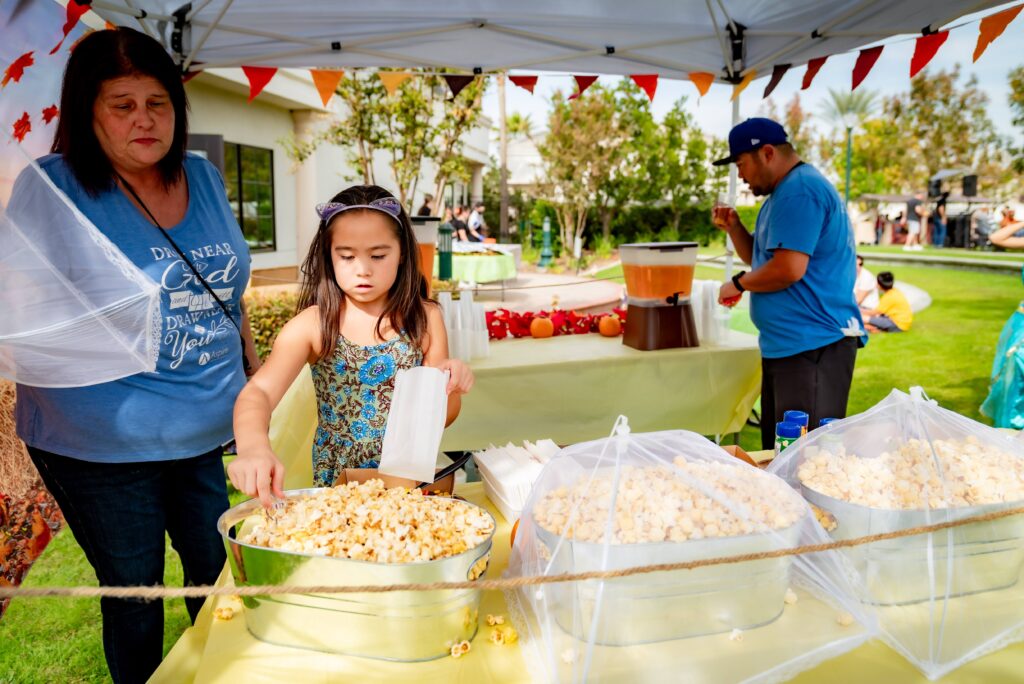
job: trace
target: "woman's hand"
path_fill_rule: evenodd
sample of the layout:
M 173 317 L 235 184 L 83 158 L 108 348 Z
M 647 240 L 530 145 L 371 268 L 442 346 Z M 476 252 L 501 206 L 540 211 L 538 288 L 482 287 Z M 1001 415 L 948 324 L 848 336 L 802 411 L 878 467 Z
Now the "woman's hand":
M 448 371 L 450 375 L 446 389 L 447 393 L 465 394 L 469 392 L 474 383 L 474 377 L 472 372 L 468 366 L 460 360 L 456 359 L 447 359 L 438 364 L 437 368 L 442 371 Z
M 240 453 L 229 465 L 227 471 L 232 484 L 240 491 L 251 497 L 258 497 L 265 508 L 270 508 L 273 503 L 273 497 L 284 498 L 283 488 L 284 466 L 269 448 L 254 452 Z

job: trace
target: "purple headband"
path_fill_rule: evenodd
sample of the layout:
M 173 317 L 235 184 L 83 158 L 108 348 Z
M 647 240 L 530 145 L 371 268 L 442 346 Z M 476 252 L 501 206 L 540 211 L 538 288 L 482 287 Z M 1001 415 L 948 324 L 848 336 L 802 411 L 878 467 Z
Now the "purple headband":
M 318 204 L 315 210 L 326 226 L 333 217 L 347 210 L 361 208 L 375 210 L 385 213 L 400 222 L 400 216 L 402 208 L 400 203 L 395 197 L 384 197 L 365 204 L 349 205 L 337 202 L 330 202 Z

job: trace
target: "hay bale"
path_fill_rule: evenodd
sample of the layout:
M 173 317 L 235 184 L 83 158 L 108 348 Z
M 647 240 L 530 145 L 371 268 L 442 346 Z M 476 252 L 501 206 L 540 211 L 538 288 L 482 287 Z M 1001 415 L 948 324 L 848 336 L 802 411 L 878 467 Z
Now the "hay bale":
M 28 495 L 39 483 L 39 475 L 30 459 L 24 444 L 16 435 L 14 417 L 15 395 L 15 383 L 5 380 L 0 380 L 0 493 L 16 500 Z

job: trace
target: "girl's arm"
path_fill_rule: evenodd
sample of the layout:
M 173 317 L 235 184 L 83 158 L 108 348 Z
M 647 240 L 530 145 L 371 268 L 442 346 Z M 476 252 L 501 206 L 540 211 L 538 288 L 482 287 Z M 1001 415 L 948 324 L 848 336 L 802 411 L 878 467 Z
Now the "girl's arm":
M 1024 248 L 1024 238 L 1014 237 L 1014 233 L 1024 228 L 1024 222 L 1013 222 L 1001 228 L 989 236 L 989 241 L 998 246 L 1011 249 L 1020 248 Z
M 238 454 L 228 467 L 228 474 L 234 486 L 248 496 L 258 496 L 265 507 L 272 505 L 272 496 L 283 497 L 284 466 L 272 451 L 269 439 L 269 423 L 271 414 L 302 368 L 319 349 L 319 321 L 316 307 L 310 307 L 288 322 L 280 332 L 266 361 L 245 386 L 237 398 L 234 409 L 234 431 Z
M 469 392 L 474 382 L 473 374 L 467 365 L 460 360 L 448 358 L 448 341 L 441 311 L 437 304 L 427 303 L 428 323 L 423 352 L 425 366 L 437 368 L 450 373 L 447 389 L 448 394 L 446 427 L 453 423 L 461 409 L 461 395 Z

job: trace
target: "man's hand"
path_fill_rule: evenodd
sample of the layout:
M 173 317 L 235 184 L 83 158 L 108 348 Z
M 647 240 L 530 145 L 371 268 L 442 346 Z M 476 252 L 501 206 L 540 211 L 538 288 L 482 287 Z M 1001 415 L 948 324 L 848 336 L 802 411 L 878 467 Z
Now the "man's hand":
M 712 222 L 718 228 L 727 232 L 732 229 L 742 226 L 737 212 L 733 207 L 722 205 L 716 205 L 712 210 Z
M 719 294 L 718 303 L 723 306 L 732 307 L 739 303 L 742 296 L 742 294 L 731 281 L 726 281 L 721 286 Z

